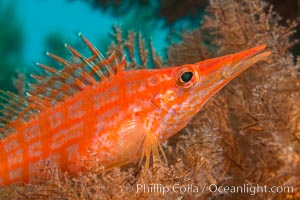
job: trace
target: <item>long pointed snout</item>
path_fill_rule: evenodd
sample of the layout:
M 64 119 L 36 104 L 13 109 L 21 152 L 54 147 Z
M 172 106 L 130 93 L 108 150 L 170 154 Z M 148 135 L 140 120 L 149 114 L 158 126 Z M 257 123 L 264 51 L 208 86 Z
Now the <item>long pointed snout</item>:
M 271 52 L 267 51 L 268 52 L 261 52 L 264 48 L 265 50 L 266 45 L 261 45 L 256 47 L 255 47 L 232 55 L 232 60 L 228 67 L 228 70 L 224 77 L 225 79 L 229 79 L 231 80 L 247 69 L 251 66 L 259 61 L 266 59 L 269 55 L 270 57 Z
M 205 94 L 200 96 L 204 97 L 201 102 L 204 103 L 212 96 L 229 82 L 251 66 L 259 61 L 266 59 L 272 52 L 266 51 L 267 52 L 262 52 L 263 49 L 265 49 L 266 45 L 261 45 L 238 53 L 237 53 L 211 59 L 205 61 L 199 62 L 195 64 L 198 70 L 199 74 L 199 83 L 197 87 L 195 92 Z
M 233 54 L 211 59 L 197 63 L 199 67 L 200 72 L 203 74 L 220 73 L 220 72 L 227 73 L 222 75 L 226 75 L 227 78 L 233 78 L 235 77 L 248 68 L 257 62 L 265 59 L 272 53 L 270 52 L 264 52 L 260 53 L 264 48 L 265 50 L 266 45 L 262 45 L 249 49 Z

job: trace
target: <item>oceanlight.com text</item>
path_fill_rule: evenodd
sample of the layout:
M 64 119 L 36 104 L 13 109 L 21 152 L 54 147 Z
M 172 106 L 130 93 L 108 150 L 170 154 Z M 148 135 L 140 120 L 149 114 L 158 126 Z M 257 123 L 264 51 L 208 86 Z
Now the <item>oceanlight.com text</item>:
M 182 194 L 187 193 L 202 193 L 206 192 L 215 193 L 232 193 L 241 194 L 245 193 L 247 194 L 254 195 L 258 193 L 292 193 L 295 191 L 294 190 L 293 186 L 265 186 L 267 185 L 262 186 L 258 184 L 255 185 L 245 184 L 238 186 L 219 186 L 215 184 L 205 184 L 201 186 L 192 184 L 182 185 L 178 183 L 176 183 L 172 185 L 165 185 L 158 183 L 154 183 L 150 184 L 136 184 L 136 192 L 139 193 L 161 193 L 165 195 L 172 192 L 174 193 L 178 193 Z

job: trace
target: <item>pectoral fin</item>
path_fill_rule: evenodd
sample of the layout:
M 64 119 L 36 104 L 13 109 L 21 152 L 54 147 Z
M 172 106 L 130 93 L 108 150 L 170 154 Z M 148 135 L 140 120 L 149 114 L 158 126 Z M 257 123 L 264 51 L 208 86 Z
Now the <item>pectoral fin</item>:
M 121 131 L 118 132 L 119 137 L 118 144 L 116 150 L 120 152 L 120 156 L 119 160 L 121 165 L 117 164 L 118 166 L 130 163 L 139 159 L 139 164 L 141 165 L 145 156 L 145 168 L 147 169 L 149 168 L 150 160 L 151 156 L 156 156 L 160 161 L 160 151 L 166 162 L 166 158 L 162 148 L 159 142 L 158 137 L 155 133 L 153 133 L 146 128 L 144 123 L 139 119 L 135 119 L 131 120 L 128 120 L 120 126 L 123 127 Z

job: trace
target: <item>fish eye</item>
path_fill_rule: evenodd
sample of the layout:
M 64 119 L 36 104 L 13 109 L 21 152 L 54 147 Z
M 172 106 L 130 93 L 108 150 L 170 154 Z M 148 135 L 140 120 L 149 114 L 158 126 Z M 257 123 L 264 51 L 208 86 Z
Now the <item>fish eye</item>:
M 181 81 L 185 83 L 189 82 L 192 78 L 193 76 L 193 72 L 189 71 L 185 71 L 187 72 L 182 73 L 180 79 L 181 77 Z
M 179 87 L 186 89 L 191 88 L 193 86 L 194 86 L 198 79 L 196 71 L 189 67 L 184 67 L 180 69 L 175 73 L 177 74 L 177 78 L 176 82 Z

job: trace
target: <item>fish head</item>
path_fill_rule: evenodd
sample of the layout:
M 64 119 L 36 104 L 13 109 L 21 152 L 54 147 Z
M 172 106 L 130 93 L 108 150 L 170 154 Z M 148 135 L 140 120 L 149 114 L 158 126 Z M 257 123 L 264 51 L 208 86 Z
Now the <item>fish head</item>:
M 228 83 L 240 74 L 258 61 L 266 59 L 271 53 L 269 52 L 261 52 L 265 47 L 265 45 L 261 45 L 241 52 L 220 57 L 198 62 L 193 64 L 186 64 L 181 66 L 168 68 L 168 73 L 172 78 L 162 86 L 163 90 L 153 102 L 159 102 L 158 105 L 166 111 L 165 116 L 163 120 L 164 124 L 168 124 L 170 128 L 175 130 L 167 131 L 171 134 L 174 134 L 185 126 L 210 98 Z

